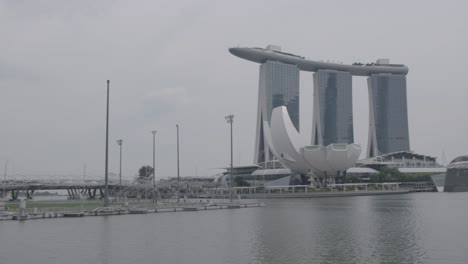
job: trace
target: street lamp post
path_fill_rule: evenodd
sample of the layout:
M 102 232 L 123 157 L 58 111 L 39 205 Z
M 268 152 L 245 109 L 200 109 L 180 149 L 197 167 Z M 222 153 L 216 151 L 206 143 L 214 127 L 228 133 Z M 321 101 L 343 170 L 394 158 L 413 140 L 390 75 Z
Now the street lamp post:
M 107 80 L 107 100 L 106 119 L 106 134 L 105 153 L 105 190 L 104 203 L 104 207 L 106 207 L 109 205 L 108 188 L 108 149 L 109 121 L 109 92 L 110 80 Z
M 230 176 L 230 203 L 234 202 L 233 201 L 233 192 L 232 188 L 233 184 L 233 127 L 234 115 L 230 114 L 231 115 L 225 116 L 226 121 L 230 124 L 230 139 L 231 151 L 231 155 L 230 160 L 231 158 L 230 167 L 231 165 Z
M 156 188 L 155 183 L 155 176 L 156 178 L 155 171 L 155 136 L 157 132 L 155 129 L 153 132 L 152 130 L 153 138 L 153 192 L 154 192 Z
M 121 194 L 122 190 L 122 149 L 123 139 L 120 139 L 116 141 L 119 146 L 120 151 L 119 162 L 119 191 Z
M 6 191 L 5 189 L 7 173 L 8 160 L 6 160 L 4 168 L 4 178 L 3 185 L 2 198 L 5 198 L 5 191 Z
M 145 185 L 145 203 L 147 202 L 148 198 L 148 185 L 149 181 L 148 179 L 149 175 L 148 171 L 149 169 L 149 165 L 147 165 L 145 171 L 145 183 L 144 181 Z
M 80 193 L 80 204 L 81 204 L 80 208 L 83 213 L 84 209 L 84 195 L 86 179 L 86 163 L 84 163 L 83 166 L 83 178 L 82 191 Z
M 180 125 L 176 124 L 177 134 L 177 203 L 179 203 L 180 185 L 180 172 L 179 149 L 179 126 Z

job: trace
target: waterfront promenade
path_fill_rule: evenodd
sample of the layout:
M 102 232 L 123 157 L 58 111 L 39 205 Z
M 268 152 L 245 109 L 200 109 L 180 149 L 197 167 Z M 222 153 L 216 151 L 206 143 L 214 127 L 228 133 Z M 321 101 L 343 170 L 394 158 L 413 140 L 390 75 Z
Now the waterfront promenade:
M 320 188 L 315 188 L 309 185 L 273 186 L 241 187 L 233 187 L 234 196 L 240 195 L 243 199 L 250 198 L 303 197 L 341 196 L 364 195 L 377 195 L 382 193 L 379 191 L 398 191 L 405 192 L 405 190 L 416 191 L 414 190 L 423 191 L 431 190 L 433 184 L 429 182 L 423 182 L 405 183 L 404 188 L 400 188 L 401 183 L 389 182 L 391 183 L 362 183 L 330 184 L 326 187 Z M 154 197 L 161 199 L 165 199 L 177 196 L 191 198 L 229 198 L 229 188 L 222 187 L 210 181 L 197 178 L 189 178 L 183 177 L 179 183 L 174 179 L 162 180 L 157 182 L 153 189 L 152 184 L 125 180 L 120 183 L 119 181 L 109 181 L 109 197 L 139 197 L 143 198 Z M 75 200 L 82 199 L 103 199 L 105 186 L 103 180 L 42 179 L 30 180 L 16 180 L 0 181 L 0 197 L 2 197 L 4 192 L 11 195 L 11 200 L 18 200 L 20 192 L 24 193 L 27 199 L 32 199 L 36 191 L 55 190 L 66 190 L 68 195 L 68 199 Z M 324 192 L 333 192 L 329 195 L 325 195 Z M 286 193 L 295 193 L 291 195 L 286 195 Z

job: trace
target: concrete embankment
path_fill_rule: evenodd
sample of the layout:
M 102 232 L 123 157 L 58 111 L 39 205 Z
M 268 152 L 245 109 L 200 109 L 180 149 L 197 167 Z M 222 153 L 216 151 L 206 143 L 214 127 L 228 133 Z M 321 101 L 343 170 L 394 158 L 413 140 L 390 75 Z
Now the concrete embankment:
M 247 193 L 235 194 L 235 198 L 246 199 L 267 199 L 290 198 L 315 198 L 338 197 L 365 196 L 389 195 L 404 194 L 410 193 L 410 190 L 375 190 L 363 191 L 357 190 L 359 191 L 325 191 L 303 192 L 280 192 L 252 193 Z M 230 195 L 218 194 L 216 195 L 212 195 L 211 198 L 224 199 L 228 199 Z
M 337 197 L 361 196 L 391 195 L 409 193 L 409 190 L 400 190 L 396 191 L 348 191 L 316 192 L 312 192 L 290 193 L 272 193 L 266 194 L 263 198 L 260 194 L 257 199 L 266 198 L 314 198 Z M 242 198 L 248 198 L 247 196 Z

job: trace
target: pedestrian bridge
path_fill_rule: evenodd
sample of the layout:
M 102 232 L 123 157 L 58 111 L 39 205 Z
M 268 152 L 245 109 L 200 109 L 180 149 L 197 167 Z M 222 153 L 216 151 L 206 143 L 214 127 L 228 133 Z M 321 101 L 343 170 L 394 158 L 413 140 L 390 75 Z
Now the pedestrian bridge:
M 0 197 L 8 197 L 12 200 L 17 200 L 20 192 L 25 192 L 26 198 L 31 199 L 36 191 L 51 190 L 66 190 L 70 199 L 91 198 L 103 198 L 105 193 L 105 181 L 93 179 L 54 179 L 48 178 L 46 179 L 12 179 L 0 181 Z M 109 180 L 108 183 L 109 196 L 114 197 L 148 197 L 153 198 L 172 197 L 178 190 L 185 193 L 196 192 L 205 188 L 215 187 L 216 184 L 208 180 L 201 180 L 198 178 L 182 177 L 178 182 L 176 178 L 163 179 L 156 181 L 154 186 L 151 178 L 144 181 L 126 180 Z

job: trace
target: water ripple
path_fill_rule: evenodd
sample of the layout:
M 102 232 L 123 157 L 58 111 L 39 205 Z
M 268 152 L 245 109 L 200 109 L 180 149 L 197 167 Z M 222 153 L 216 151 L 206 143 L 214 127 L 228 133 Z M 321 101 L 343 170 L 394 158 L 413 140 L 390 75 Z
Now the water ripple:
M 468 220 L 468 194 L 447 195 L 431 193 L 427 194 L 341 198 L 313 199 L 267 200 L 267 207 L 236 210 L 120 216 L 116 217 L 92 217 L 77 219 L 52 219 L 21 222 L 0 222 L 0 263 L 114 263 L 253 263 L 257 264 L 284 263 L 443 263 L 468 263 L 468 229 L 464 228 Z

